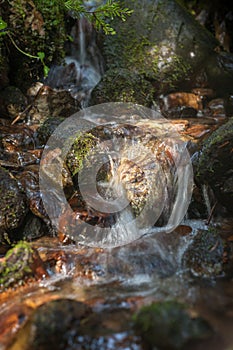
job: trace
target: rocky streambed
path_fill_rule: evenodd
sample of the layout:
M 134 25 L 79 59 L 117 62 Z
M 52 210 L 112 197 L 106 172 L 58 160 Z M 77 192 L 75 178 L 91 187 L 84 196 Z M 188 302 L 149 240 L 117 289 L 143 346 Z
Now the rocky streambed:
M 20 121 L 13 125 L 10 120 L 2 119 L 1 138 L 2 148 L 1 171 L 2 210 L 1 223 L 1 320 L 0 327 L 2 348 L 17 349 L 46 349 L 52 346 L 62 349 L 93 348 L 100 349 L 140 349 L 155 346 L 159 348 L 185 348 L 189 346 L 195 349 L 201 347 L 221 349 L 232 344 L 230 331 L 232 299 L 232 235 L 230 215 L 231 208 L 224 199 L 225 189 L 217 184 L 226 182 L 229 172 L 227 162 L 223 174 L 221 166 L 215 182 L 204 175 L 210 168 L 203 159 L 207 153 L 209 161 L 217 155 L 221 160 L 229 156 L 229 148 L 232 120 L 227 118 L 222 104 L 221 115 L 214 114 L 209 107 L 196 111 L 204 113 L 202 117 L 173 118 L 168 121 L 186 144 L 193 159 L 194 179 L 194 190 L 188 212 L 189 218 L 170 233 L 157 232 L 121 247 L 111 248 L 89 248 L 79 241 L 83 228 L 83 223 L 89 223 L 94 231 L 95 225 L 106 226 L 113 224 L 113 218 L 98 211 L 91 212 L 80 198 L 76 169 L 80 167 L 89 151 L 93 159 L 96 153 L 91 151 L 101 139 L 105 144 L 115 135 L 145 137 L 153 127 L 153 121 L 139 120 L 140 131 L 121 123 L 97 127 L 77 138 L 68 154 L 66 163 L 62 163 L 62 181 L 66 197 L 72 208 L 75 221 L 75 243 L 72 236 L 66 235 L 66 229 L 72 222 L 65 211 L 62 216 L 60 233 L 54 228 L 43 205 L 39 183 L 40 158 L 45 144 L 52 132 L 64 118 L 59 117 L 49 117 L 41 123 Z M 149 190 L 139 169 L 123 163 L 118 169 L 128 192 L 132 207 L 136 215 Z M 50 92 L 53 97 L 56 92 L 42 85 L 42 92 L 31 107 L 50 104 Z M 166 97 L 173 99 L 172 107 L 167 107 L 167 114 L 173 108 L 180 109 L 181 97 L 187 100 L 187 93 L 181 93 Z M 56 168 L 50 174 L 48 182 L 53 189 L 52 198 L 56 198 Z M 99 175 L 99 181 L 105 179 L 111 168 L 108 161 Z M 147 139 L 152 148 L 158 149 L 158 139 Z M 49 156 L 58 160 L 60 152 L 57 148 Z M 160 145 L 160 151 L 169 159 L 169 153 Z M 200 95 L 190 93 L 191 102 Z M 154 201 L 159 200 L 158 193 L 154 192 Z M 211 153 L 210 148 L 214 147 L 219 153 Z M 174 330 L 173 321 L 180 325 Z M 163 225 L 164 218 L 160 219 L 159 226 Z M 223 191 L 216 192 L 214 185 Z M 209 105 L 213 105 L 215 101 L 210 99 Z M 167 208 L 163 215 L 170 213 Z M 52 108 L 57 112 L 55 103 Z M 154 121 L 158 130 L 158 122 Z
M 143 25 L 139 27 L 142 10 L 141 4 L 134 3 L 134 15 L 123 24 L 116 21 L 117 36 L 102 39 L 101 51 L 95 41 L 96 35 L 90 25 L 71 20 L 74 42 L 68 44 L 66 66 L 53 65 L 48 78 L 24 82 L 21 89 L 15 79 L 7 80 L 7 70 L 2 71 L 3 86 L 0 92 L 0 195 L 0 349 L 116 349 L 232 349 L 233 303 L 232 160 L 232 54 L 221 51 L 219 44 L 210 34 L 205 32 L 187 12 L 174 1 L 166 1 L 157 8 L 157 2 L 148 1 L 143 4 Z M 122 215 L 118 215 L 119 205 L 123 206 Z M 102 197 L 101 207 L 94 204 Z M 126 6 L 132 6 L 132 1 L 126 1 Z M 120 195 L 121 202 L 114 202 Z

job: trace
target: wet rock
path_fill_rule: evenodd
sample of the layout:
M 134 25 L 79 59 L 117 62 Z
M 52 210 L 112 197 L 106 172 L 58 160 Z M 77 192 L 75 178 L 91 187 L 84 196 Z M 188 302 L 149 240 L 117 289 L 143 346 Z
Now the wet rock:
M 38 123 L 42 124 L 46 119 L 53 117 L 68 117 L 81 109 L 76 100 L 71 96 L 69 92 L 64 90 L 54 90 L 48 86 L 44 85 L 39 88 L 37 93 L 27 114 L 29 120 L 34 123 Z
M 149 349 L 155 348 L 164 349 L 188 349 L 188 344 L 194 340 L 201 340 L 210 337 L 213 333 L 213 332 L 207 321 L 199 317 L 192 317 L 184 305 L 175 301 L 167 301 L 163 302 L 158 302 L 142 308 L 134 318 L 134 323 L 137 333 L 140 334 L 143 340 Z
M 213 87 L 217 94 L 221 96 L 225 94 L 233 92 L 232 91 L 233 68 L 233 55 L 229 53 L 224 52 L 220 52 L 217 56 L 211 55 L 208 57 L 206 70 L 207 76 L 208 81 L 210 86 Z
M 147 1 L 142 3 L 129 0 L 124 2 L 124 6 L 134 10 L 133 14 L 123 23 L 119 21 L 115 21 L 116 35 L 105 38 L 103 51 L 107 64 L 107 68 L 124 68 L 137 73 L 149 79 L 156 88 L 156 93 L 161 93 L 173 89 L 180 82 L 188 78 L 192 72 L 199 71 L 199 67 L 203 65 L 210 55 L 214 57 L 212 65 L 216 64 L 216 54 L 214 50 L 218 43 L 212 35 L 201 27 L 195 20 L 178 2 L 169 0 L 165 1 Z
M 0 102 L 1 107 L 0 108 L 0 112 L 3 117 L 8 117 L 12 119 L 13 119 L 26 108 L 27 104 L 27 99 L 24 95 L 20 90 L 20 89 L 14 86 L 9 86 L 2 90 L 1 89 L 0 96 Z
M 183 118 L 194 117 L 197 115 L 198 111 L 202 110 L 203 107 L 201 98 L 197 95 L 192 93 L 182 92 L 175 92 L 177 93 L 172 93 L 163 97 L 161 97 L 160 101 L 160 105 L 161 111 L 166 117 L 173 118 Z
M 70 123 L 61 124 L 65 127 L 61 128 L 55 129 L 66 119 L 62 117 L 50 118 L 48 119 L 39 126 L 36 132 L 35 136 L 38 143 L 43 146 L 48 140 L 51 135 L 55 132 L 53 136 L 53 140 L 57 141 L 57 145 L 58 143 L 61 149 L 71 136 L 72 141 L 77 133 L 77 117 L 78 119 L 78 131 L 81 132 L 90 128 L 90 131 L 95 125 L 88 121 L 81 118 L 82 113 L 81 111 L 78 113 L 73 115 Z
M 76 349 L 82 349 L 75 340 L 83 335 L 85 331 L 85 322 L 91 311 L 89 307 L 83 303 L 74 300 L 64 299 L 60 299 L 43 304 L 35 311 L 31 318 L 19 334 L 14 345 L 10 348 L 15 350 L 20 347 L 26 350 L 32 349 L 39 350 L 45 350 L 53 348 L 59 350 L 70 349 L 74 349 L 73 344 L 77 345 Z
M 39 162 L 39 157 L 37 153 L 32 150 L 27 152 L 21 152 L 23 151 L 17 152 L 13 152 L 11 148 L 11 152 L 7 151 L 0 151 L 0 165 L 8 169 L 13 169 L 15 170 L 23 168 L 25 166 L 33 164 L 38 164 Z
M 129 215 L 140 218 L 137 223 L 138 227 L 150 225 L 149 221 L 153 221 L 152 225 L 157 224 L 162 226 L 166 221 L 171 213 L 173 205 L 173 200 L 176 195 L 176 189 L 173 182 L 174 178 L 173 173 L 175 165 L 172 150 L 166 144 L 166 142 L 172 142 L 172 134 L 173 128 L 171 125 L 171 138 L 168 137 L 170 131 L 166 130 L 166 141 L 164 141 L 164 137 L 160 138 L 165 132 L 164 120 L 156 121 L 142 121 L 135 125 L 121 124 L 98 126 L 90 131 L 98 141 L 93 150 L 90 139 L 96 140 L 86 134 L 77 140 L 77 147 L 70 152 L 68 162 L 68 166 L 71 171 L 76 189 L 79 193 L 79 185 L 82 184 L 82 190 L 91 200 L 95 200 L 95 189 L 90 185 L 93 181 L 93 165 L 97 164 L 100 155 L 104 157 L 101 161 L 102 168 L 98 168 L 99 171 L 96 178 L 98 191 L 104 197 L 110 196 L 114 196 L 114 191 L 118 191 L 118 196 L 123 187 L 126 192 L 127 201 L 130 205 L 129 211 Z M 75 229 L 75 223 L 82 227 L 81 223 L 83 219 L 98 224 L 108 224 L 113 223 L 116 218 L 113 214 L 109 215 L 103 213 L 108 213 L 101 203 L 101 210 L 102 214 L 97 211 L 84 207 L 82 211 L 79 209 L 71 213 L 69 211 L 62 214 L 62 230 L 65 229 L 72 236 L 77 236 Z M 120 149 L 120 161 L 109 160 L 105 150 L 112 147 L 111 139 L 114 139 L 114 149 Z M 80 166 L 85 159 L 85 175 L 80 181 Z M 166 185 L 161 188 L 161 181 L 165 181 Z M 159 204 L 155 206 L 155 203 L 165 203 L 162 208 Z M 87 143 L 89 148 L 83 147 Z M 85 143 L 85 138 L 89 141 Z M 90 237 L 94 234 L 90 232 Z M 99 216 L 100 221 L 96 220 Z
M 25 167 L 22 172 L 18 173 L 17 178 L 20 185 L 24 191 L 29 205 L 29 207 L 33 214 L 43 219 L 47 220 L 47 217 L 46 212 L 43 205 L 39 186 L 39 165 L 30 165 L 32 166 Z
M 39 256 L 36 250 L 29 245 L 28 243 L 24 242 L 19 242 L 15 247 L 8 251 L 0 266 L 0 285 L 1 289 L 5 289 L 17 285 L 23 285 L 28 278 L 40 279 L 48 275 Z
M 8 171 L 0 167 L 0 190 L 1 194 L 0 211 L 0 238 L 4 232 L 10 233 L 20 227 L 25 217 L 28 210 L 27 208 L 25 195 L 21 191 L 16 181 L 11 175 Z
M 30 215 L 29 220 L 22 229 L 22 234 L 25 238 L 30 240 L 43 234 L 52 235 L 54 234 L 54 230 L 51 226 L 50 220 L 47 213 L 42 200 L 42 196 L 39 183 L 39 170 L 43 168 L 38 165 L 31 165 L 24 167 L 23 171 L 18 172 L 17 177 L 18 182 L 26 195 L 28 206 L 32 214 L 36 216 L 37 219 L 32 217 L 33 225 L 32 230 L 29 224 L 30 220 Z M 73 185 L 70 175 L 64 167 L 63 175 L 64 183 L 64 187 L 66 192 L 70 191 L 70 190 Z M 54 187 L 52 192 L 51 190 L 51 205 L 55 204 L 54 205 L 54 209 L 56 206 L 55 197 L 57 201 L 55 188 Z M 53 186 L 56 186 L 56 175 L 50 173 L 50 181 L 54 181 L 53 182 Z M 51 182 L 48 185 L 48 191 L 50 191 Z M 39 219 L 42 219 L 42 223 Z
M 25 125 L 14 125 L 13 127 L 9 125 L 4 125 L 6 126 L 1 126 L 0 135 L 0 144 L 1 146 L 5 151 L 12 152 L 24 151 L 28 149 L 34 149 L 35 143 L 33 135 L 33 130 L 27 126 Z
M 190 245 L 185 253 L 183 260 L 184 266 L 189 269 L 189 270 L 193 276 L 198 277 L 206 278 L 215 277 L 223 275 L 224 271 L 224 249 L 224 243 L 219 234 L 214 228 L 207 230 L 200 230 L 194 238 L 192 244 Z
M 32 349 L 39 350 L 53 349 L 79 350 L 83 349 L 102 350 L 117 349 L 121 350 L 126 349 L 138 350 L 141 349 L 140 338 L 134 334 L 131 328 L 131 312 L 125 307 L 121 307 L 127 303 L 113 305 L 109 308 L 104 307 L 102 311 L 93 312 L 90 307 L 81 302 L 69 299 L 59 299 L 57 300 L 48 302 L 39 307 L 18 334 L 14 343 L 8 350 L 15 350 L 21 347 L 26 350 Z
M 98 104 L 108 102 L 128 102 L 137 103 L 146 106 L 151 107 L 153 102 L 155 90 L 152 84 L 142 76 L 135 72 L 131 72 L 129 69 L 120 69 L 111 69 L 107 71 L 104 75 L 102 80 L 92 92 L 91 105 Z
M 212 189 L 219 203 L 231 213 L 233 209 L 233 192 L 232 181 L 233 175 L 232 170 L 233 154 L 232 150 L 233 130 L 233 118 L 232 118 L 215 131 L 203 142 L 202 149 L 194 163 L 195 177 L 198 184 L 208 184 Z
M 216 99 L 214 99 L 209 102 L 207 108 L 209 109 L 210 113 L 210 114 L 213 118 L 220 119 L 220 118 L 225 119 L 226 117 L 225 106 L 224 99 L 220 98 Z
M 43 122 L 39 127 L 37 130 L 36 135 L 36 139 L 39 144 L 43 146 L 45 145 L 49 138 L 55 130 L 59 125 L 59 124 L 63 122 L 65 118 L 61 117 L 51 117 Z
M 84 135 L 82 134 L 76 136 L 74 142 L 71 147 L 66 157 L 66 162 L 67 166 L 71 173 L 73 177 L 82 169 L 84 160 L 91 151 L 95 146 L 98 140 L 96 137 L 95 137 L 90 133 L 85 133 Z
M 108 274 L 117 278 L 120 276 L 127 276 L 131 277 L 139 275 L 144 276 L 159 276 L 163 278 L 173 275 L 177 269 L 177 265 L 172 259 L 168 258 L 169 253 L 166 248 L 164 247 L 166 243 L 148 237 L 148 239 L 142 239 L 139 241 L 134 242 L 129 246 L 121 247 L 113 249 L 111 256 L 108 260 Z M 162 252 L 164 249 L 168 252 L 164 254 Z
M 46 235 L 44 234 L 48 234 L 48 228 L 46 225 L 39 217 L 35 216 L 31 213 L 29 213 L 26 218 L 25 220 L 25 224 L 22 228 L 22 234 L 21 232 L 22 239 L 28 241 L 32 241 L 39 238 L 40 237 Z
M 202 123 L 198 121 L 197 123 L 190 123 L 189 125 L 184 133 L 194 138 L 195 141 L 202 140 L 208 136 L 215 128 L 216 130 L 216 126 L 212 125 L 211 124 L 211 123 Z

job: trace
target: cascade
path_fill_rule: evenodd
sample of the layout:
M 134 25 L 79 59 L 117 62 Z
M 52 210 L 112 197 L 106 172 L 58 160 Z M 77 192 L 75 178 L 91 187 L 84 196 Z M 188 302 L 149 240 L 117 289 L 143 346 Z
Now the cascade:
M 99 82 L 104 71 L 103 59 L 96 42 L 96 33 L 91 23 L 82 15 L 76 22 L 71 31 L 70 37 L 71 36 L 73 40 L 69 45 L 65 59 L 65 65 L 60 66 L 56 65 L 52 66 L 46 79 L 45 83 L 51 87 L 58 90 L 63 89 L 69 91 L 74 98 L 79 101 L 82 108 L 84 108 L 88 106 L 92 90 Z

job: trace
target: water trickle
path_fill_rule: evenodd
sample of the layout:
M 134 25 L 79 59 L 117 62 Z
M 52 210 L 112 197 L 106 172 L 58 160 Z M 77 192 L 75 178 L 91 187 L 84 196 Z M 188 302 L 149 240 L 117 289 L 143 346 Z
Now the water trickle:
M 83 16 L 82 16 L 79 21 L 79 41 L 80 45 L 79 60 L 81 65 L 84 65 L 86 60 L 86 43 L 84 29 L 83 27 L 85 22 L 84 21 Z
M 84 108 L 88 106 L 92 90 L 99 82 L 104 71 L 103 64 L 103 59 L 96 42 L 96 33 L 91 23 L 83 16 L 75 23 L 70 34 L 74 41 L 70 45 L 69 49 L 65 58 L 65 65 L 61 66 L 52 66 L 45 81 L 45 83 L 55 89 L 63 89 L 69 91 L 74 98 L 79 101 L 82 108 Z

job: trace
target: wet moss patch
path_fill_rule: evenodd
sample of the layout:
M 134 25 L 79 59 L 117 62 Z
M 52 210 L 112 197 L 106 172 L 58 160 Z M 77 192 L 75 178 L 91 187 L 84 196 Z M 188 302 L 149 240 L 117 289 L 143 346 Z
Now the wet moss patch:
M 186 309 L 186 306 L 176 301 L 163 301 L 165 302 L 152 303 L 151 305 L 143 307 L 134 317 L 134 325 L 136 330 L 150 349 L 154 348 L 165 349 L 187 349 L 186 345 L 190 341 L 206 338 L 212 334 L 212 331 L 207 321 L 199 317 L 193 318 L 191 317 Z

